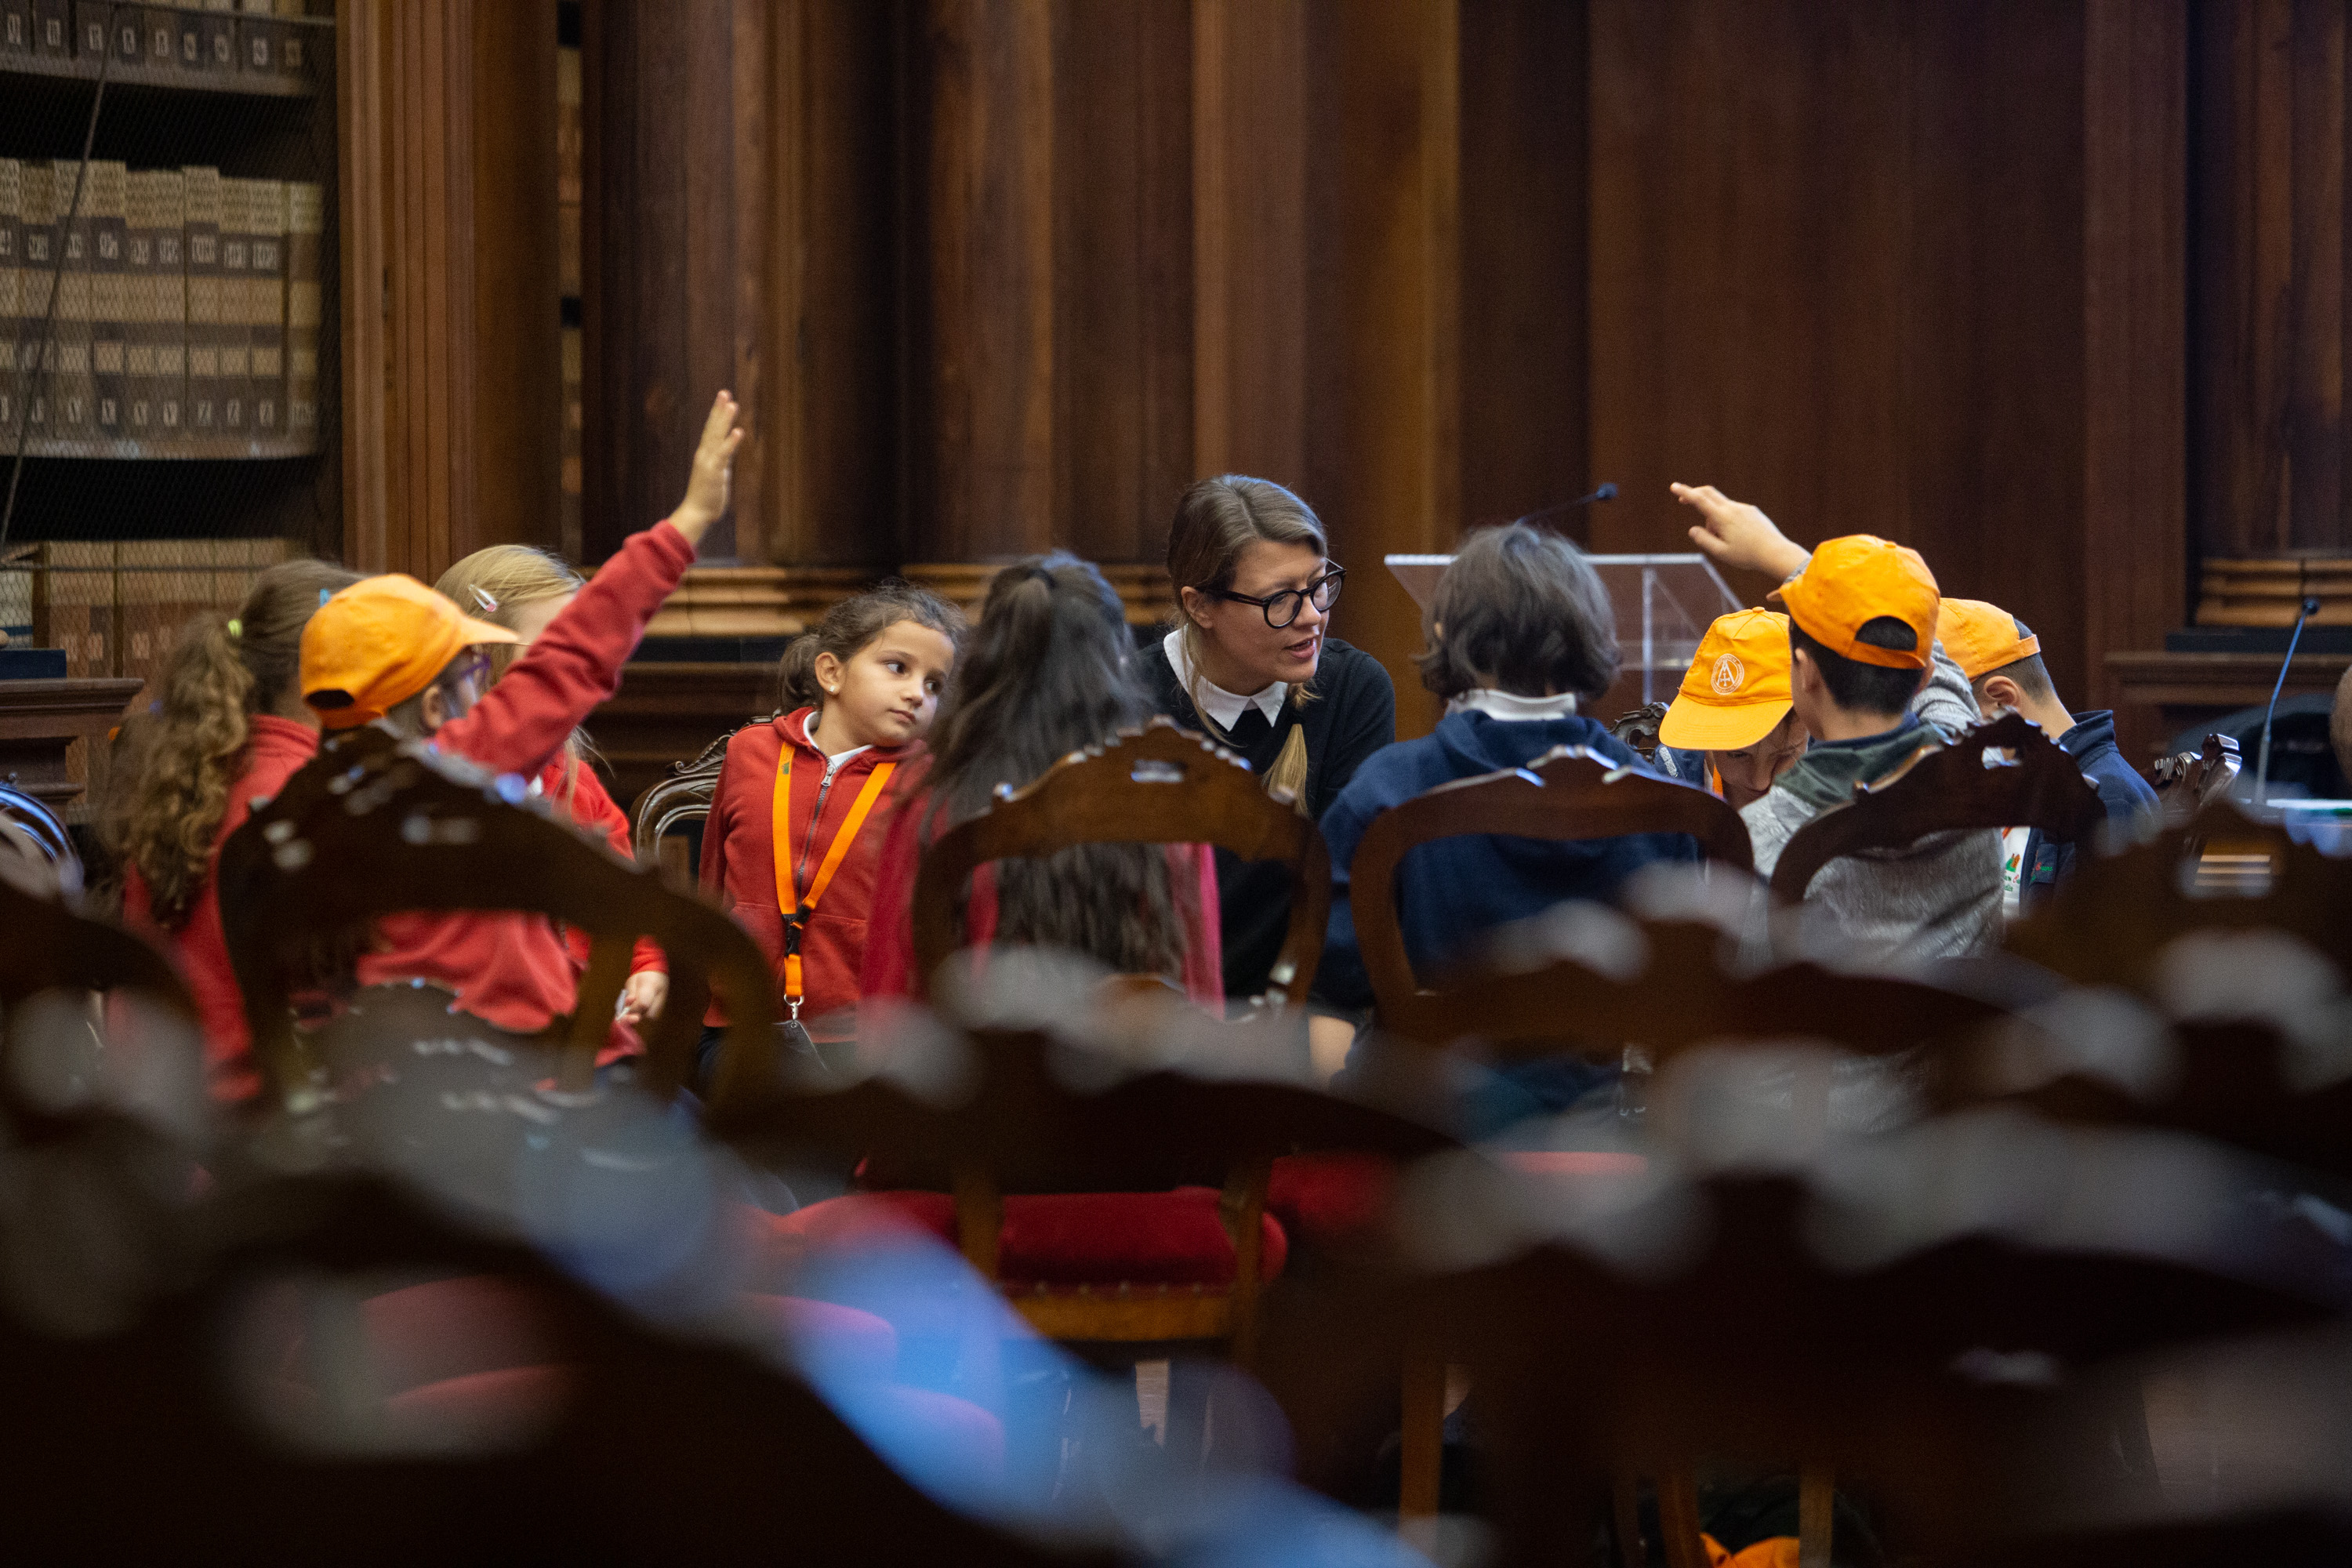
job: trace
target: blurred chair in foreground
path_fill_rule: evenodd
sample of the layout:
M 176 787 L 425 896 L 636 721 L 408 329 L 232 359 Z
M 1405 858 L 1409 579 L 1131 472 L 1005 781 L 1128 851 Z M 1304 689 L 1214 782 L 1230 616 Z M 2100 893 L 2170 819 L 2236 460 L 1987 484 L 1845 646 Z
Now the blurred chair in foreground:
M 2177 753 L 2157 759 L 2149 772 L 2167 826 L 2180 827 L 2209 806 L 2230 797 L 2242 768 L 2241 752 L 2235 738 L 2217 733 L 2207 734 L 2200 752 Z
M 635 937 L 651 936 L 674 956 L 670 1000 L 648 1041 L 644 1083 L 665 1094 L 685 1082 L 712 986 L 724 993 L 731 1019 L 717 1093 L 772 1069 L 772 986 L 755 944 L 731 921 L 688 894 L 669 889 L 655 869 L 631 866 L 522 803 L 523 792 L 373 728 L 339 734 L 223 847 L 218 875 L 225 932 L 243 992 L 257 1053 L 280 1104 L 311 1094 L 318 1064 L 294 1028 L 288 996 L 308 975 L 322 936 L 364 930 L 374 918 L 403 911 L 512 910 L 542 914 L 593 933 L 593 954 L 570 1019 L 550 1033 L 566 1088 L 584 1089 L 609 1032 Z M 343 1037 L 410 1027 L 387 1016 L 379 1026 L 346 1018 L 330 1030 Z

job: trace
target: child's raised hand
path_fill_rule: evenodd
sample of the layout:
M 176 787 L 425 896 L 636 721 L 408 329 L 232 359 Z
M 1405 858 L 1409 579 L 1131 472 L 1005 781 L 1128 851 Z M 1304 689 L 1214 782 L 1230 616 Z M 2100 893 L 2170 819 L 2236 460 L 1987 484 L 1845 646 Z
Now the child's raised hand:
M 1690 486 L 1675 482 L 1669 489 L 1678 501 L 1697 510 L 1703 521 L 1687 531 L 1694 544 L 1717 564 L 1785 578 L 1803 570 L 1810 552 L 1790 542 L 1759 507 L 1729 500 L 1713 486 Z
M 716 395 L 694 458 L 686 495 L 668 521 L 698 546 L 709 527 L 726 512 L 730 503 L 732 460 L 747 432 L 735 426 L 740 406 L 729 392 L 722 390 Z

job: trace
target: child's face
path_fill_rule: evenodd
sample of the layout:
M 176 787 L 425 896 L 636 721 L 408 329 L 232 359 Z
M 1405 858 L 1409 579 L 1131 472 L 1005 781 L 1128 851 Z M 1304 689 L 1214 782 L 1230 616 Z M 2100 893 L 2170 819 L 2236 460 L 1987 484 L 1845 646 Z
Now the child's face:
M 838 725 L 849 744 L 896 747 L 924 737 L 936 715 L 939 700 L 953 665 L 954 647 L 946 636 L 918 622 L 903 620 L 890 626 L 845 661 L 825 653 L 817 658 L 815 674 L 826 692 L 824 715 L 829 730 Z
M 1810 740 L 1806 731 L 1792 710 L 1765 738 L 1743 749 L 1708 753 L 1722 784 L 1724 799 L 1737 810 L 1766 794 L 1777 778 L 1801 759 Z

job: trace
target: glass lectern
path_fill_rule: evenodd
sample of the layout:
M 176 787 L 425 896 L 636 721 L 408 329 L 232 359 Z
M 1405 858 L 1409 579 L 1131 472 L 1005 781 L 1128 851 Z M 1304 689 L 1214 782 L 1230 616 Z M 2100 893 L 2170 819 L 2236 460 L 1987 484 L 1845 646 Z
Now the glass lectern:
M 1744 607 L 1706 556 L 1694 552 L 1657 554 L 1595 554 L 1587 556 L 1611 595 L 1626 675 L 1639 674 L 1643 703 L 1671 698 L 1696 653 L 1698 644 L 1714 618 Z M 1424 612 L 1453 556 L 1433 554 L 1390 554 L 1384 560 L 1395 577 Z

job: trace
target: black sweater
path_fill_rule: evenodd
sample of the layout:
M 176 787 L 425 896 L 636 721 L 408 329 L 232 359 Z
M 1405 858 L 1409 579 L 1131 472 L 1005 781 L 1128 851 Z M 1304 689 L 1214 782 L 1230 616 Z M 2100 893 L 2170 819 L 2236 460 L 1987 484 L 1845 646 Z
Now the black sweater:
M 1336 638 L 1327 638 L 1313 687 L 1315 697 L 1303 707 L 1286 702 L 1271 729 L 1237 751 L 1261 777 L 1274 766 L 1293 727 L 1304 726 L 1308 764 L 1305 798 L 1307 811 L 1318 822 L 1365 759 L 1395 739 L 1395 697 L 1388 673 L 1374 658 Z M 1230 1005 L 1264 993 L 1283 942 L 1290 914 L 1289 871 L 1276 862 L 1244 862 L 1224 849 L 1217 850 L 1225 995 Z M 1160 641 L 1155 640 L 1139 653 L 1142 678 L 1157 709 L 1188 729 L 1210 733 L 1183 690 Z

